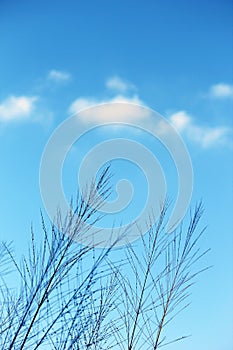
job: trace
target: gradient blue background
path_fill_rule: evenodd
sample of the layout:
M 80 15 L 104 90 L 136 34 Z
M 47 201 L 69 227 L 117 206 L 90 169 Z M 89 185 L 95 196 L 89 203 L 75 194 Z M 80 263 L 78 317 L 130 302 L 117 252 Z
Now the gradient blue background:
M 146 1 L 73 1 L 13 1 L 0 0 L 0 106 L 5 106 L 5 101 L 11 96 L 37 96 L 35 107 L 27 117 L 16 117 L 11 120 L 0 120 L 0 157 L 1 161 L 0 182 L 0 240 L 13 240 L 17 256 L 25 252 L 32 222 L 39 229 L 39 209 L 42 205 L 38 180 L 40 159 L 45 144 L 55 127 L 69 115 L 69 108 L 73 101 L 81 97 L 98 101 L 112 99 L 118 92 L 107 88 L 106 81 L 115 76 L 135 86 L 120 94 L 130 98 L 135 95 L 148 106 L 168 118 L 181 110 L 193 118 L 192 123 L 203 131 L 221 127 L 226 129 L 226 137 L 205 147 L 192 134 L 192 130 L 183 135 L 192 159 L 195 179 L 192 203 L 202 198 L 205 206 L 203 225 L 208 225 L 206 234 L 202 241 L 203 249 L 211 247 L 211 252 L 205 260 L 206 265 L 214 265 L 211 270 L 198 278 L 198 283 L 193 287 L 192 305 L 172 323 L 170 333 L 174 335 L 192 334 L 191 338 L 167 348 L 197 350 L 231 350 L 233 345 L 233 298 L 233 231 L 232 212 L 233 208 L 232 183 L 233 175 L 232 148 L 232 60 L 233 56 L 232 21 L 233 17 L 232 2 L 227 0 L 199 1 L 166 0 Z M 221 96 L 211 93 L 211 87 L 218 84 L 225 84 L 231 92 Z M 69 73 L 69 79 L 49 79 L 50 70 Z M 67 172 L 64 178 L 67 187 L 77 174 Z

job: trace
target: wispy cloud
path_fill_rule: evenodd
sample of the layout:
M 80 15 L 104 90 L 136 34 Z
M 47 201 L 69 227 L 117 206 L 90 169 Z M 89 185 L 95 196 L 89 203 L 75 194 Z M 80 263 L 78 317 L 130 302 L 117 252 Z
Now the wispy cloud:
M 233 85 L 224 83 L 217 83 L 219 84 L 212 85 L 209 90 L 209 94 L 208 94 L 211 98 L 224 99 L 229 98 L 233 98 Z
M 185 111 L 181 110 L 171 115 L 169 119 L 174 126 L 178 132 L 183 133 L 189 139 L 197 143 L 203 147 L 203 148 L 207 148 L 220 145 L 227 144 L 229 143 L 229 137 L 232 132 L 230 128 L 222 126 L 210 127 L 197 124 L 193 118 Z
M 55 70 L 51 70 L 48 74 L 48 79 L 56 82 L 65 82 L 71 79 L 71 77 L 70 73 L 63 71 Z
M 125 80 L 116 75 L 114 76 L 109 78 L 106 82 L 106 86 L 107 88 L 116 92 L 123 93 L 125 93 L 130 90 L 134 90 L 136 89 L 135 85 L 134 85 L 128 81 Z
M 29 118 L 35 106 L 35 102 L 39 99 L 35 96 L 30 97 L 28 96 L 11 96 L 6 99 L 0 104 L 0 121 L 4 121 L 6 122 L 16 120 L 21 120 Z

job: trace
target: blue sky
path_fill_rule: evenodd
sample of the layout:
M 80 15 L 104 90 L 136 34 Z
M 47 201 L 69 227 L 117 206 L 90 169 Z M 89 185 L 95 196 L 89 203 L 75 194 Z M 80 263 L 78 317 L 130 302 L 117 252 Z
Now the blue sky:
M 233 171 L 232 152 L 233 148 L 232 133 L 233 91 L 232 70 L 233 13 L 231 1 L 160 1 L 59 1 L 4 1 L 0 2 L 0 38 L 1 48 L 0 71 L 0 153 L 1 161 L 0 184 L 1 240 L 13 240 L 18 255 L 25 251 L 32 221 L 39 228 L 39 210 L 43 206 L 40 195 L 39 180 L 40 160 L 45 144 L 56 127 L 76 110 L 99 102 L 116 101 L 134 102 L 152 108 L 172 122 L 184 140 L 191 156 L 194 174 L 194 186 L 192 204 L 202 198 L 205 206 L 203 225 L 208 224 L 208 229 L 202 243 L 204 248 L 212 247 L 206 263 L 214 266 L 211 271 L 200 277 L 192 295 L 192 306 L 178 318 L 174 325 L 178 334 L 192 334 L 192 338 L 177 345 L 171 345 L 170 349 L 194 349 L 231 350 L 233 342 L 232 336 L 233 318 L 232 312 L 233 278 L 232 268 L 233 258 L 233 223 L 232 219 L 233 201 L 232 185 Z M 67 160 L 64 178 L 64 187 L 68 197 L 76 189 L 76 162 L 80 154 L 76 148 Z M 174 167 L 168 166 L 158 145 L 161 162 L 165 168 L 168 184 L 168 195 L 175 196 L 177 183 L 173 178 Z M 119 172 L 115 175 L 121 177 L 123 167 L 118 164 Z

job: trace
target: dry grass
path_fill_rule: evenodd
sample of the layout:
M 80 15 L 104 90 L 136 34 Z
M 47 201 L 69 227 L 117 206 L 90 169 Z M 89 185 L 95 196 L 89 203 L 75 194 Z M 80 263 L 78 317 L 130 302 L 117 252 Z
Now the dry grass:
M 185 338 L 185 335 L 173 340 L 166 340 L 164 330 L 169 322 L 188 305 L 189 291 L 195 277 L 202 271 L 194 269 L 194 264 L 207 252 L 200 252 L 197 244 L 205 230 L 198 231 L 198 224 L 203 212 L 202 205 L 197 205 L 186 230 L 181 226 L 173 234 L 166 234 L 165 230 L 167 207 L 163 205 L 160 217 L 155 226 L 152 219 L 148 224 L 148 233 L 144 235 L 134 244 L 130 244 L 119 251 L 120 260 L 116 262 L 111 257 L 115 243 L 107 249 L 82 246 L 74 242 L 74 238 L 82 235 L 86 223 L 93 223 L 99 220 L 98 212 L 103 202 L 110 194 L 109 169 L 106 169 L 101 175 L 97 184 L 92 183 L 86 190 L 85 200 L 78 198 L 75 209 L 68 214 L 64 223 L 59 215 L 55 224 L 48 231 L 42 215 L 43 240 L 39 243 L 32 229 L 28 254 L 19 265 L 15 259 L 11 247 L 4 242 L 0 247 L 1 281 L 0 348 L 5 350 L 42 349 L 87 350 L 113 349 L 136 350 L 156 349 L 171 342 Z M 13 291 L 8 288 L 5 278 L 11 273 L 7 268 L 10 262 L 19 275 L 21 283 L 19 290 Z

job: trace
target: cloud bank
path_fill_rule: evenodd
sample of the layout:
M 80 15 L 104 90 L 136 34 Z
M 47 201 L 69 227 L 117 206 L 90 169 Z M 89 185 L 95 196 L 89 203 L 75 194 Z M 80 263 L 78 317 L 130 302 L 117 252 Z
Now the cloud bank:
M 92 111 L 84 113 L 86 119 L 82 119 L 82 114 L 79 115 L 80 120 L 87 124 L 89 120 L 93 120 L 101 122 L 109 122 L 113 121 L 117 114 L 117 120 L 122 120 L 122 122 L 132 122 L 137 119 L 150 118 L 151 114 L 149 108 L 147 113 L 145 113 L 145 109 L 139 109 L 137 115 L 135 115 L 130 107 L 130 103 L 131 103 L 146 107 L 146 105 L 136 94 L 132 97 L 126 97 L 123 95 L 118 95 L 111 99 L 100 99 L 88 97 L 81 97 L 77 99 L 70 105 L 69 112 L 71 115 L 97 105 L 107 103 L 115 103 L 119 102 L 129 104 L 122 108 L 116 105 L 105 108 L 103 114 L 103 108 L 100 113 L 95 108 L 95 115 Z M 191 141 L 206 149 L 217 146 L 230 144 L 230 138 L 232 131 L 230 128 L 223 126 L 212 127 L 201 125 L 189 114 L 183 109 L 172 114 L 168 117 L 168 121 L 172 123 L 172 124 L 181 135 Z M 151 118 L 151 123 L 153 126 L 153 118 Z M 161 129 L 161 132 L 167 132 L 167 131 Z
M 135 115 L 135 109 L 131 108 L 130 104 L 147 107 L 146 103 L 136 94 L 132 94 L 132 90 L 137 88 L 133 84 L 115 75 L 106 80 L 106 87 L 110 90 L 115 92 L 115 96 L 110 98 L 86 97 L 79 97 L 72 102 L 68 109 L 68 114 L 77 114 L 82 111 L 97 105 L 113 103 L 114 105 L 104 108 L 95 109 L 95 114 L 91 109 L 82 113 L 78 116 L 82 122 L 87 123 L 93 119 L 98 122 L 109 122 L 117 120 L 125 123 L 145 118 L 150 118 L 153 127 L 153 120 L 152 115 L 149 109 L 138 108 L 138 111 Z M 168 121 L 172 123 L 176 130 L 186 138 L 204 148 L 215 147 L 221 145 L 232 145 L 231 139 L 233 132 L 231 128 L 226 126 L 216 126 L 200 125 L 186 110 L 180 110 L 168 116 Z M 46 122 L 52 119 L 52 113 L 40 108 L 37 103 L 39 96 L 29 96 L 23 95 L 19 96 L 11 95 L 0 103 L 0 122 L 22 121 L 27 120 L 31 121 L 33 116 L 33 121 L 44 121 L 46 115 Z M 210 86 L 208 97 L 216 99 L 228 99 L 233 97 L 233 85 L 221 83 Z M 65 71 L 51 70 L 46 78 L 55 82 L 64 82 L 70 79 L 71 75 Z M 168 132 L 161 127 L 161 133 Z M 123 107 L 122 103 L 126 104 Z

